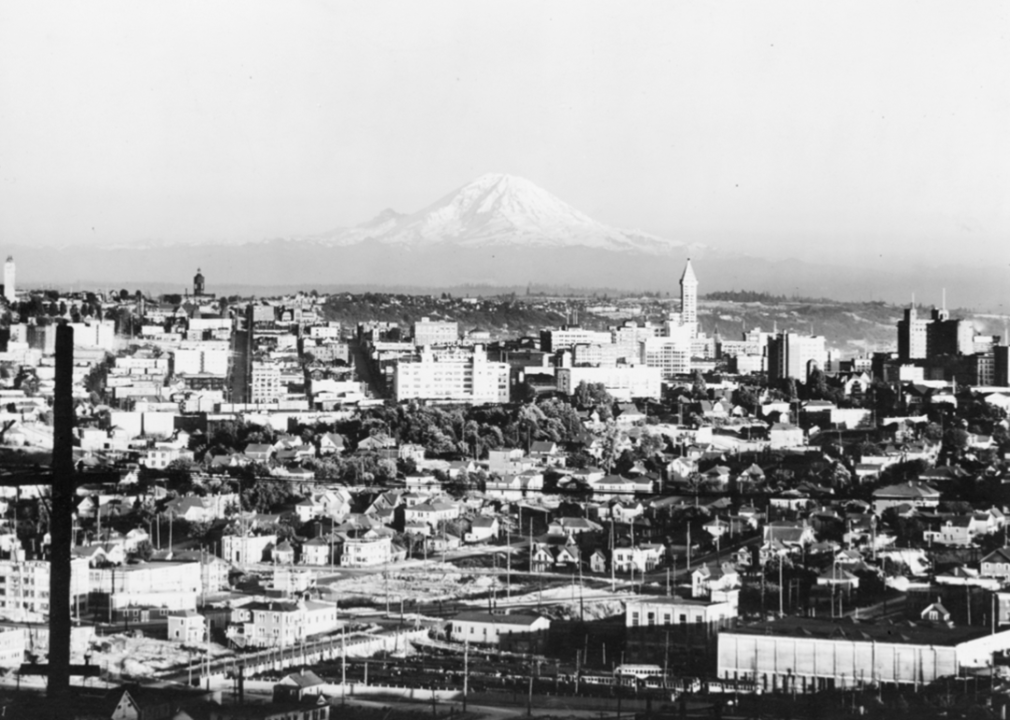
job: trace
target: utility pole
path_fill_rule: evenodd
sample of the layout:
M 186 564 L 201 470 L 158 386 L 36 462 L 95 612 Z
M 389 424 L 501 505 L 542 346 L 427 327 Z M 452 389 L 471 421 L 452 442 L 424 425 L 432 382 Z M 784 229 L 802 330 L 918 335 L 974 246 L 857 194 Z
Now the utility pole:
M 507 527 L 507 547 L 506 551 L 507 573 L 507 599 L 510 603 L 511 597 L 511 549 L 510 528 Z
M 610 559 L 611 581 L 611 592 L 616 592 L 615 564 L 615 542 L 614 533 L 613 516 L 611 516 L 610 539 Z
M 783 558 L 779 555 L 779 611 L 780 617 L 784 617 L 783 590 Z
M 691 526 L 689 520 L 687 530 L 687 548 L 686 569 L 688 573 L 690 573 L 691 563 Z
M 468 681 L 468 657 L 469 643 L 467 639 L 464 646 L 464 663 L 463 694 L 462 707 L 464 714 L 467 709 Z

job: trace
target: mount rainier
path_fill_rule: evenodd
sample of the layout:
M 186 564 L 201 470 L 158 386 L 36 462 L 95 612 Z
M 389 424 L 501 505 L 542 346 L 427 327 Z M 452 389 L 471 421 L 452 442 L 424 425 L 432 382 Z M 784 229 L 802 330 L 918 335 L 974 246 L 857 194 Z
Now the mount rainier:
M 553 248 L 576 246 L 614 251 L 626 251 L 662 254 L 684 248 L 684 243 L 668 240 L 641 232 L 613 228 L 593 219 L 526 179 L 503 174 L 486 174 L 448 194 L 423 209 L 410 214 L 401 214 L 389 208 L 370 221 L 354 227 L 336 229 L 319 235 L 299 239 L 335 247 L 351 245 L 371 240 L 381 244 L 420 248 L 446 243 L 467 248 L 498 246 L 519 246 Z

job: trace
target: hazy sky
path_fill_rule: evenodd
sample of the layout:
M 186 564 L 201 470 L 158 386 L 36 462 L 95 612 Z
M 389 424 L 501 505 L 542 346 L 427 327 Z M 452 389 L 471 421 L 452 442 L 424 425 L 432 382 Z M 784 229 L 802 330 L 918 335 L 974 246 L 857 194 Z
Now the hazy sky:
M 507 172 L 528 178 L 600 221 L 695 242 L 810 257 L 916 254 L 922 260 L 1010 263 L 1010 5 L 1004 2 L 677 2 L 334 2 L 4 2 L 0 3 L 0 247 L 29 243 L 237 240 L 316 232 L 365 221 L 385 207 L 411 212 L 485 172 Z

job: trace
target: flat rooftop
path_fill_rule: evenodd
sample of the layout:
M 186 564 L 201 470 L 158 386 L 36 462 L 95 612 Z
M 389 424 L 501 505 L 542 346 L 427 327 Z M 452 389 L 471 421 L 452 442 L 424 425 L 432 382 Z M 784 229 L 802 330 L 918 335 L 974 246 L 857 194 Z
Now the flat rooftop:
M 724 630 L 724 634 L 751 635 L 763 635 L 781 637 L 807 637 L 869 642 L 901 643 L 923 645 L 953 646 L 991 634 L 991 630 L 986 627 L 956 626 L 911 621 L 879 622 L 792 617 L 738 626 L 731 630 Z

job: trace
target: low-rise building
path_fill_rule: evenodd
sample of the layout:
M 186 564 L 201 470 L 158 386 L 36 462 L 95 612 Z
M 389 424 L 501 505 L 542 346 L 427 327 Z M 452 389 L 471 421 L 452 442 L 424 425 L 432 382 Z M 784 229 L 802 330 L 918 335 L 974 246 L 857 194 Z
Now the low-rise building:
M 227 636 L 240 645 L 247 647 L 291 647 L 312 636 L 329 633 L 339 629 L 336 605 L 328 602 L 307 600 L 298 602 L 288 601 L 255 602 L 233 609 Z
M 925 508 L 930 509 L 936 508 L 939 504 L 941 493 L 927 484 L 911 481 L 879 488 L 873 492 L 873 504 L 874 512 L 879 515 L 888 508 L 906 505 L 921 509 Z
M 341 565 L 349 567 L 363 567 L 384 564 L 390 562 L 392 558 L 392 531 L 385 528 L 374 528 L 356 528 L 339 533 L 342 542 Z
M 511 614 L 492 614 L 480 612 L 464 612 L 450 620 L 447 627 L 448 636 L 454 641 L 497 646 L 505 636 L 513 634 L 524 634 L 548 631 L 551 623 L 548 618 L 535 615 Z
M 727 601 L 714 601 L 699 599 L 689 599 L 673 596 L 634 600 L 630 600 L 625 603 L 625 627 L 685 625 L 690 624 L 703 624 L 724 627 L 737 616 L 737 608 Z
M 277 539 L 276 535 L 226 535 L 222 537 L 221 548 L 223 559 L 235 565 L 243 565 L 259 563 L 266 561 L 268 553 L 276 545 Z

